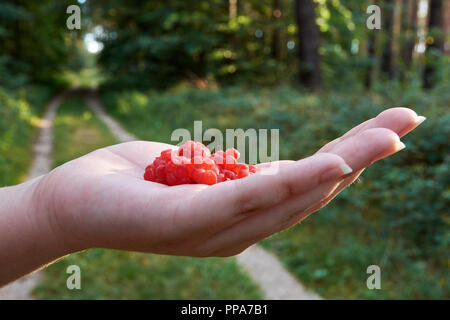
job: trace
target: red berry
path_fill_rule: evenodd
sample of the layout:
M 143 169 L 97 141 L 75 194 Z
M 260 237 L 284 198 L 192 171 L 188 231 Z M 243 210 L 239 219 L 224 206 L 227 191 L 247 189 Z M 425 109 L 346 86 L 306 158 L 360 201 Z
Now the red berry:
M 217 176 L 217 180 L 218 184 L 219 182 L 223 182 L 227 180 L 223 173 L 219 173 Z
M 154 180 L 154 176 L 153 171 L 151 166 L 148 166 L 145 172 L 144 177 L 145 180 L 153 181 Z
M 177 183 L 178 181 L 177 177 L 176 177 L 174 172 L 168 172 L 166 176 L 167 185 L 171 186 L 179 184 Z
M 182 164 L 183 165 L 179 165 L 176 167 L 175 174 L 178 179 L 187 178 L 188 178 L 189 174 L 189 172 L 186 166 Z
M 233 156 L 236 160 L 237 159 L 241 156 L 240 155 L 239 151 L 233 148 L 230 148 L 226 150 L 226 154 L 229 155 Z
M 212 185 L 217 183 L 217 175 L 211 170 L 206 170 L 201 176 L 200 180 L 197 182 L 203 184 Z
M 224 165 L 223 163 L 223 168 L 227 170 L 233 170 L 233 169 L 238 161 L 233 157 L 229 155 L 228 154 L 225 158 Z
M 249 168 L 247 164 L 240 163 L 236 163 L 233 169 L 236 173 L 240 171 L 241 170 L 248 170 Z
M 236 179 L 236 175 L 233 171 L 227 170 L 223 170 L 222 173 L 224 174 L 225 178 L 229 180 L 233 180 Z
M 238 175 L 237 173 L 238 177 L 238 178 L 242 178 L 246 177 L 250 174 L 248 169 L 242 169 L 244 170 L 239 170 Z
M 197 168 L 192 171 L 192 175 L 191 176 L 193 180 L 197 183 L 201 183 L 202 176 L 204 175 L 205 171 L 206 170 Z
M 161 152 L 161 158 L 166 161 L 171 161 L 172 155 L 172 150 L 170 149 L 166 150 L 165 150 Z
M 210 185 L 229 180 L 243 178 L 258 170 L 255 166 L 236 162 L 239 157 L 239 153 L 235 148 L 230 148 L 225 151 L 218 151 L 212 155 L 206 146 L 198 142 L 188 141 L 177 150 L 168 149 L 161 152 L 161 155 L 155 159 L 153 163 L 146 167 L 144 175 L 145 180 L 166 184 L 171 186 L 183 184 L 197 183 Z
M 179 154 L 180 156 L 184 156 L 189 158 L 193 158 L 196 156 L 204 157 L 208 157 L 210 156 L 210 152 L 208 148 L 201 143 L 192 141 L 187 141 L 186 143 L 182 145 L 179 149 Z

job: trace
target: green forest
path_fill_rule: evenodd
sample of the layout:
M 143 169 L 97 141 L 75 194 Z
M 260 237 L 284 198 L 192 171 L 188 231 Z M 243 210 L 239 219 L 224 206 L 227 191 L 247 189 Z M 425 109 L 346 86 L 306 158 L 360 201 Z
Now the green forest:
M 196 1 L 76 0 L 5 0 L 0 3 L 0 187 L 24 182 L 33 154 L 32 146 L 38 129 L 37 124 L 52 96 L 70 88 L 96 88 L 108 113 L 139 139 L 171 143 L 171 133 L 178 128 L 193 129 L 194 120 L 202 120 L 204 128 L 217 128 L 224 132 L 228 128 L 276 128 L 280 130 L 280 159 L 302 159 L 357 124 L 390 107 L 407 107 L 428 118 L 423 125 L 404 139 L 406 150 L 369 168 L 354 185 L 326 207 L 296 226 L 262 241 L 261 245 L 279 258 L 288 271 L 309 289 L 328 299 L 450 299 L 449 253 L 450 237 L 450 146 L 450 0 L 200 0 Z M 258 299 L 262 294 L 231 258 L 204 260 L 158 256 L 154 259 L 142 254 L 96 250 L 67 257 L 46 269 L 43 280 L 35 291 L 37 298 L 60 298 L 91 299 L 114 298 Z M 82 103 L 71 100 L 63 104 L 55 120 L 54 165 L 58 165 L 99 147 L 116 143 L 102 123 Z M 69 293 L 64 286 L 66 265 L 78 262 L 92 272 L 86 290 Z M 378 263 L 383 271 L 383 290 L 368 290 L 365 284 L 367 266 Z M 66 10 L 71 4 L 80 8 L 80 28 L 69 28 L 69 21 L 75 12 Z M 110 278 L 97 273 L 100 264 L 116 276 Z M 221 293 L 201 288 L 214 287 L 217 282 Z M 77 127 L 90 134 L 76 136 Z M 370 28 L 377 18 L 381 28 Z

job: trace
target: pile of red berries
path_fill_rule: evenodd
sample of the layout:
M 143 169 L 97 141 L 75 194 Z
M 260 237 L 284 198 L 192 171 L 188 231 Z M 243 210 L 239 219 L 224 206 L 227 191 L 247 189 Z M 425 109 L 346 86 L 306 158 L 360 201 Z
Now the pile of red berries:
M 219 151 L 211 155 L 210 150 L 200 142 L 188 141 L 177 150 L 170 149 L 162 151 L 160 156 L 155 159 L 153 163 L 146 167 L 144 177 L 145 180 L 166 184 L 170 186 L 184 184 L 205 184 L 210 185 L 229 180 L 244 178 L 257 170 L 255 166 L 236 162 L 240 155 L 236 149 L 232 148 L 223 151 Z

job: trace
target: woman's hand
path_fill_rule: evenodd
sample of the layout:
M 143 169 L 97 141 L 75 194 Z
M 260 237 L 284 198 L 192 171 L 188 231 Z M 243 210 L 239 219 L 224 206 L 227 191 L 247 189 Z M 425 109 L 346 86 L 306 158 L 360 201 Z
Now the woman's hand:
M 144 169 L 162 150 L 175 147 L 167 144 L 140 141 L 120 144 L 101 149 L 69 162 L 55 169 L 47 175 L 21 185 L 0 190 L 0 198 L 6 205 L 0 206 L 6 213 L 0 220 L 0 247 L 0 285 L 26 273 L 67 253 L 93 247 L 98 247 L 187 256 L 227 256 L 239 253 L 257 241 L 293 225 L 324 206 L 342 190 L 353 182 L 367 165 L 398 151 L 404 147 L 399 138 L 412 130 L 425 119 L 407 108 L 395 108 L 384 111 L 376 117 L 357 126 L 341 137 L 327 144 L 314 155 L 298 161 L 281 161 L 276 163 L 279 168 L 277 174 L 263 174 L 268 167 L 273 167 L 274 163 L 259 165 L 261 172 L 242 179 L 224 182 L 212 186 L 194 185 L 167 186 L 143 180 Z
M 140 141 L 125 143 L 101 149 L 65 164 L 51 172 L 45 179 L 42 194 L 48 193 L 48 209 L 55 231 L 76 247 L 100 247 L 178 255 L 201 256 L 225 256 L 237 254 L 259 240 L 293 225 L 325 205 L 343 189 L 353 182 L 368 165 L 404 148 L 399 138 L 416 127 L 423 120 L 412 111 L 404 108 L 388 109 L 377 117 L 356 127 L 340 138 L 329 143 L 312 156 L 298 161 L 280 161 L 277 174 L 256 174 L 243 179 L 224 182 L 213 186 L 193 185 L 167 186 L 143 180 L 144 169 L 162 150 L 175 147 L 167 144 Z M 261 164 L 259 168 L 263 171 L 269 164 Z

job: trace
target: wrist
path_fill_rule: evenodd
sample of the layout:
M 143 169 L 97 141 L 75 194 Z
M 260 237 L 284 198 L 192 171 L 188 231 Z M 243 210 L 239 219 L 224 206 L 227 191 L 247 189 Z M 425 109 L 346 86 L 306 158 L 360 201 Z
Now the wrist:
M 31 214 L 36 216 L 38 228 L 42 233 L 46 233 L 48 241 L 56 246 L 57 246 L 56 250 L 64 255 L 82 250 L 87 248 L 81 240 L 74 236 L 72 228 L 64 217 L 64 209 L 57 205 L 58 201 L 56 201 L 58 196 L 57 191 L 57 186 L 52 180 L 52 172 L 36 179 L 36 181 L 29 186 L 31 208 L 34 208 Z
M 76 247 L 68 241 L 55 223 L 49 205 L 49 198 L 44 183 L 46 176 L 42 176 L 18 185 L 0 189 L 0 286 L 35 270 L 71 252 L 76 251 Z

